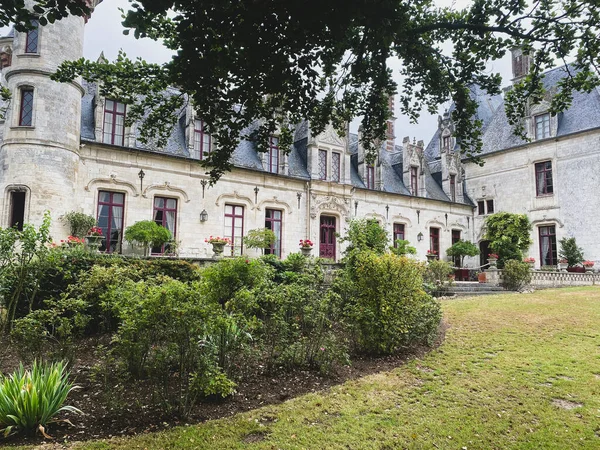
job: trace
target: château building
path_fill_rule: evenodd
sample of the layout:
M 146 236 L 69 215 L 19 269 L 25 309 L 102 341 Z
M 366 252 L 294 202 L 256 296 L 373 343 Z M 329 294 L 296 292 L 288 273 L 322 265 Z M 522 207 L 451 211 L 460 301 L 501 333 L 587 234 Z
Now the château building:
M 172 230 L 181 257 L 210 258 L 213 249 L 204 240 L 209 236 L 229 237 L 233 244 L 225 249 L 228 254 L 258 254 L 244 248 L 242 237 L 251 229 L 268 228 L 274 231 L 278 240 L 267 252 L 283 257 L 297 251 L 300 238 L 314 241 L 316 255 L 339 260 L 343 250 L 336 238 L 353 218 L 375 218 L 388 230 L 391 240 L 407 239 L 423 259 L 429 249 L 444 257 L 445 250 L 459 238 L 477 242 L 488 255 L 482 232 L 483 218 L 495 211 L 525 212 L 534 223 L 534 242 L 529 254 L 547 265 L 556 263 L 556 241 L 564 236 L 575 236 L 589 259 L 600 260 L 600 245 L 595 241 L 593 231 L 600 215 L 599 199 L 593 193 L 598 180 L 600 141 L 600 99 L 598 91 L 577 94 L 571 109 L 554 118 L 547 113 L 548 102 L 531 107 L 526 122 L 533 142 L 521 141 L 513 135 L 505 117 L 502 99 L 473 90 L 480 104 L 478 115 L 484 124 L 484 167 L 462 160 L 448 113 L 439 119 L 439 128 L 427 147 L 422 140 L 396 139 L 394 117 L 388 121 L 387 136 L 373 165 L 368 164 L 357 134 L 340 135 L 330 126 L 322 134 L 313 133 L 309 121 L 297 124 L 292 149 L 280 148 L 276 134 L 270 138 L 268 153 L 258 153 L 254 142 L 242 140 L 232 156 L 233 169 L 211 187 L 206 170 L 198 162 L 216 148 L 200 117 L 195 117 L 192 107 L 184 109 L 166 147 L 141 144 L 136 124 L 126 127 L 127 104 L 100 95 L 98 84 L 79 79 L 69 83 L 56 83 L 49 78 L 61 62 L 83 56 L 84 17 L 70 17 L 46 26 L 0 38 L 1 82 L 13 92 L 0 131 L 0 226 L 20 226 L 24 223 L 40 224 L 45 210 L 52 212 L 52 234 L 56 240 L 66 238 L 69 226 L 58 218 L 73 210 L 96 216 L 107 237 L 102 248 L 106 252 L 130 251 L 122 236 L 125 228 L 140 220 L 154 220 Z M 514 53 L 516 78 L 526 69 L 527 57 Z M 550 87 L 565 73 L 563 68 L 548 72 L 546 81 Z M 159 256 L 165 249 L 152 249 Z

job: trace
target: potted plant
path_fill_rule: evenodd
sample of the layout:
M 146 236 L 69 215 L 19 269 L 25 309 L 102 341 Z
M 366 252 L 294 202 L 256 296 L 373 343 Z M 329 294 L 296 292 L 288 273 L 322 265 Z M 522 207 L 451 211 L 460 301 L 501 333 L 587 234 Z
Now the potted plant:
M 486 273 L 484 272 L 478 272 L 477 274 L 479 284 L 480 283 L 486 283 Z
M 92 216 L 81 212 L 71 211 L 62 216 L 61 219 L 67 222 L 69 226 L 70 230 L 70 235 L 79 238 L 84 238 L 88 232 L 89 228 L 96 226 L 96 219 Z
M 497 267 L 498 255 L 494 253 L 490 253 L 489 255 L 488 253 L 488 258 L 489 268 L 492 269 L 497 269 Z
M 100 227 L 94 226 L 89 229 L 86 237 L 87 243 L 88 248 L 93 252 L 97 252 L 101 245 L 104 238 L 103 231 Z
M 61 240 L 61 245 L 66 246 L 70 248 L 74 248 L 80 246 L 84 244 L 84 239 L 75 236 L 69 235 L 66 240 Z
M 426 255 L 428 261 L 432 261 L 438 259 L 438 255 L 437 251 L 428 249 Z
M 306 256 L 310 256 L 313 246 L 312 240 L 306 239 L 304 240 L 300 240 L 299 244 L 302 255 Z
M 586 272 L 591 273 L 593 272 L 594 262 L 589 260 L 587 260 L 582 263 L 584 267 Z
M 531 270 L 535 269 L 534 268 L 535 262 L 535 258 L 531 257 L 527 257 L 523 259 L 523 262 L 528 263 L 530 267 Z
M 277 238 L 276 234 L 271 230 L 267 228 L 249 230 L 247 235 L 244 239 L 244 242 L 247 248 L 255 248 L 260 249 L 264 255 L 264 250 L 269 248 L 276 242 Z
M 559 270 L 563 272 L 564 272 L 567 270 L 568 264 L 568 260 L 565 258 L 563 258 L 559 260 Z
M 567 271 L 575 271 L 568 269 L 573 269 L 584 261 L 583 250 L 582 248 L 577 246 L 576 240 L 573 236 L 572 238 L 564 238 L 559 241 L 560 248 L 559 249 L 559 259 L 567 261 Z
M 145 221 L 140 221 L 126 228 L 124 236 L 127 241 L 132 245 L 136 244 L 142 247 L 144 256 L 147 256 L 150 247 L 161 247 L 172 239 L 171 231 L 151 220 L 147 220 Z
M 231 240 L 226 237 L 218 237 L 209 236 L 209 238 L 205 238 L 205 242 L 211 244 L 213 251 L 213 259 L 222 259 L 225 245 L 231 245 Z
M 480 252 L 476 245 L 469 241 L 459 240 L 446 250 L 446 254 L 449 256 L 454 257 L 455 263 L 458 267 L 455 271 L 456 277 L 460 280 L 468 280 L 469 275 L 468 273 L 468 269 L 462 269 L 465 257 L 468 256 L 472 257 L 477 256 Z

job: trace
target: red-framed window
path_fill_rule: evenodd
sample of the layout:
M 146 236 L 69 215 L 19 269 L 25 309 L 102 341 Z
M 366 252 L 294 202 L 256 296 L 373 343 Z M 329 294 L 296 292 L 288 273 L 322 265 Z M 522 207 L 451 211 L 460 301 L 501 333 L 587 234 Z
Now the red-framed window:
M 194 140 L 193 145 L 194 153 L 199 160 L 203 160 L 207 156 L 208 156 L 211 150 L 211 135 L 207 132 L 205 122 L 197 118 L 194 123 Z
M 153 220 L 158 224 L 168 229 L 171 233 L 173 239 L 175 238 L 176 234 L 177 204 L 177 199 L 161 197 L 154 197 L 153 214 Z M 169 253 L 169 244 L 166 244 L 160 247 L 153 247 L 151 251 L 152 254 L 160 254 Z
M 456 175 L 450 175 L 450 187 L 451 201 L 454 202 L 456 201 Z
M 281 258 L 282 229 L 282 218 L 283 214 L 281 210 L 271 209 L 265 209 L 265 228 L 266 228 L 274 232 L 276 239 L 269 249 L 265 249 L 265 254 L 273 254 L 280 258 Z
M 454 245 L 456 243 L 461 240 L 461 231 L 459 230 L 452 230 L 452 245 Z
M 543 161 L 545 162 L 535 163 L 536 187 L 536 196 L 548 195 L 553 194 L 552 165 L 552 161 Z
M 536 116 L 535 117 L 535 139 L 541 139 L 550 137 L 550 113 L 546 113 Z
M 394 247 L 397 247 L 397 241 L 400 240 L 405 240 L 405 224 L 398 223 L 394 223 L 393 228 L 393 243 Z
M 323 215 L 320 218 L 320 238 L 319 257 L 326 258 L 335 259 L 336 255 L 336 217 Z
M 33 28 L 27 31 L 26 35 L 25 46 L 25 53 L 38 53 L 39 47 L 38 45 L 39 41 L 39 22 L 36 20 L 31 20 L 31 24 Z
M 244 207 L 239 205 L 225 204 L 224 237 L 231 239 L 231 256 L 238 256 L 242 254 L 243 246 L 244 218 Z
M 411 167 L 411 187 L 412 195 L 418 195 L 418 168 L 416 167 Z
M 556 241 L 555 226 L 539 226 L 540 261 L 542 266 L 549 266 L 557 264 L 557 248 Z
M 430 251 L 435 254 L 436 254 L 439 259 L 440 245 L 440 228 L 430 227 Z
M 340 178 L 341 166 L 341 154 L 337 152 L 332 152 L 332 172 L 331 177 L 332 181 L 336 182 L 340 182 L 341 176 Z
M 21 88 L 21 96 L 19 122 L 19 126 L 32 126 L 33 122 L 33 108 L 34 92 L 32 88 Z
M 104 237 L 100 250 L 109 253 L 121 251 L 121 246 L 123 231 L 123 221 L 125 193 L 106 191 L 99 191 L 97 217 L 98 226 L 102 229 Z
M 375 187 L 375 170 L 374 166 L 368 164 L 367 169 L 367 188 L 370 189 L 374 189 Z
M 267 166 L 268 172 L 277 174 L 279 171 L 279 162 L 280 156 L 279 141 L 277 137 L 269 137 L 268 159 Z
M 125 117 L 126 108 L 125 104 L 111 99 L 107 99 L 105 106 L 103 124 L 103 143 L 124 146 L 124 139 Z
M 319 150 L 318 155 L 318 175 L 320 180 L 326 180 L 327 178 L 327 151 L 325 150 Z

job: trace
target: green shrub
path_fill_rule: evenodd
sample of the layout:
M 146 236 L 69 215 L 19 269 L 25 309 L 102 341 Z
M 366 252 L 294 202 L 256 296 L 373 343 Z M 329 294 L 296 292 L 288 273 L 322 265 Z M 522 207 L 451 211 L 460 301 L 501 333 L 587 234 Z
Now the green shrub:
M 387 233 L 377 220 L 373 219 L 353 219 L 349 224 L 345 237 L 340 238 L 340 242 L 347 242 L 348 244 L 344 253 L 347 258 L 352 259 L 352 255 L 356 253 L 369 250 L 379 254 L 385 253 L 388 247 L 389 238 Z
M 503 279 L 502 283 L 505 289 L 510 290 L 520 290 L 531 282 L 531 273 L 529 264 L 518 260 L 507 260 L 502 273 Z
M 356 255 L 354 268 L 350 270 L 346 269 L 335 280 L 331 293 L 336 308 L 346 327 L 351 333 L 357 351 L 380 354 L 390 354 L 402 348 L 421 343 L 431 343 L 436 335 L 441 316 L 440 304 L 423 290 L 423 264 L 409 259 L 391 254 L 378 255 L 373 252 L 361 252 Z
M 459 267 L 463 267 L 464 259 L 467 256 L 473 257 L 479 255 L 480 252 L 477 246 L 469 241 L 459 240 L 446 250 L 446 254 L 453 257 L 457 258 L 457 263 Z
M 96 226 L 97 222 L 94 217 L 81 212 L 72 211 L 65 214 L 60 218 L 65 221 L 69 224 L 70 230 L 70 235 L 80 238 L 84 238 L 92 227 Z
M 252 248 L 261 249 L 262 252 L 276 242 L 277 237 L 275 233 L 271 230 L 266 228 L 258 229 L 249 230 L 246 237 L 243 238 L 243 242 L 247 248 Z
M 0 384 L 0 426 L 5 435 L 15 432 L 22 432 L 31 433 L 39 430 L 44 434 L 48 425 L 57 414 L 63 411 L 82 413 L 78 409 L 71 406 L 63 406 L 68 395 L 74 388 L 68 380 L 69 375 L 62 362 L 54 363 L 49 366 L 35 361 L 31 370 L 25 370 L 22 364 L 14 373 L 7 377 L 1 375 Z
M 559 253 L 559 258 L 567 260 L 568 267 L 573 267 L 583 263 L 584 259 L 583 249 L 577 246 L 576 240 L 573 236 L 572 238 L 564 238 L 559 241 L 560 246 Z
M 172 235 L 170 231 L 164 227 L 151 220 L 137 222 L 125 229 L 124 238 L 131 244 L 137 243 L 143 247 L 144 251 L 144 255 L 147 255 L 150 246 L 155 247 L 161 247 L 172 239 Z
M 417 252 L 415 247 L 409 245 L 409 241 L 405 240 L 399 240 L 401 239 L 395 241 L 395 247 L 390 247 L 390 251 L 394 254 L 398 256 L 404 256 L 409 254 L 414 256 Z
M 490 249 L 499 256 L 498 267 L 503 268 L 505 261 L 512 259 L 519 260 L 523 260 L 523 252 L 527 251 L 532 244 L 532 240 L 530 235 L 531 229 L 531 225 L 528 218 L 525 214 L 517 214 L 505 212 L 500 212 L 488 216 L 485 221 L 485 239 L 490 241 L 489 244 Z M 487 258 L 488 255 L 483 255 Z
M 455 273 L 452 265 L 447 262 L 439 260 L 432 260 L 427 263 L 423 277 L 424 285 L 427 292 L 435 296 L 440 296 L 446 294 L 453 283 L 453 280 L 450 276 Z

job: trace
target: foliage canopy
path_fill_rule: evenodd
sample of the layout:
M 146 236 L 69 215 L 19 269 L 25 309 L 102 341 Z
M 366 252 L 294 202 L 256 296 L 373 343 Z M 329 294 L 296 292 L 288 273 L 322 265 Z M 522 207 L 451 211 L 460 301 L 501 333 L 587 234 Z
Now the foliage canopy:
M 489 247 L 499 256 L 498 266 L 503 267 L 505 262 L 511 259 L 521 261 L 523 253 L 532 245 L 532 240 L 530 236 L 531 229 L 531 225 L 528 218 L 525 214 L 517 214 L 505 212 L 499 212 L 487 217 L 485 223 L 485 239 L 490 241 Z
M 196 116 L 204 120 L 217 148 L 202 162 L 210 171 L 213 181 L 231 168 L 230 157 L 240 139 L 253 139 L 261 151 L 266 150 L 269 135 L 278 132 L 282 149 L 290 149 L 296 124 L 308 118 L 315 135 L 331 122 L 342 134 L 353 117 L 362 116 L 362 144 L 373 162 L 379 142 L 385 135 L 385 120 L 389 116 L 388 97 L 397 92 L 401 113 L 416 121 L 423 107 L 434 114 L 440 104 L 450 99 L 456 105 L 452 114 L 463 153 L 473 156 L 481 149 L 481 122 L 472 119 L 478 107 L 469 90 L 475 83 L 490 94 L 500 94 L 501 77 L 487 70 L 486 62 L 501 58 L 511 48 L 522 48 L 533 57 L 528 73 L 506 96 L 506 111 L 515 131 L 524 134 L 522 120 L 528 100 L 536 104 L 545 96 L 542 72 L 575 55 L 568 76 L 559 82 L 549 109 L 553 115 L 569 107 L 574 90 L 590 91 L 600 84 L 595 74 L 598 61 L 597 35 L 600 31 L 600 13 L 594 0 L 547 0 L 531 4 L 522 0 L 474 0 L 464 9 L 434 6 L 434 0 L 308 0 L 301 2 L 278 1 L 200 0 L 171 1 L 135 0 L 124 15 L 125 33 L 162 41 L 175 55 L 165 64 L 151 64 L 120 54 L 114 63 L 81 60 L 64 63 L 55 79 L 65 81 L 81 75 L 90 80 L 102 80 L 101 93 L 129 103 L 127 122 L 145 119 L 140 131 L 142 141 L 163 145 L 186 104 L 191 101 Z M 391 57 L 401 61 L 402 86 L 392 80 Z M 9 19 L 22 18 L 13 12 Z M 177 85 L 178 91 L 166 89 Z

